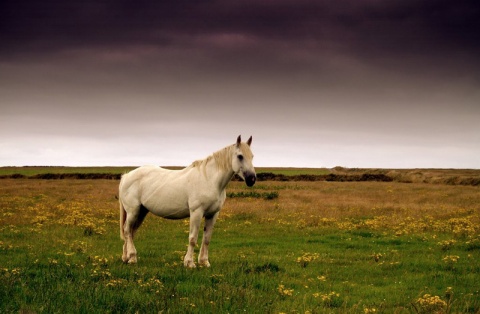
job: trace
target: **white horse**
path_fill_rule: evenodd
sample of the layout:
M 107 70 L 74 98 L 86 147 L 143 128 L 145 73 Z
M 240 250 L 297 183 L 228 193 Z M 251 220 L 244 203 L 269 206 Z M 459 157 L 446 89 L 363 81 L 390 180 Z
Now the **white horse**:
M 220 150 L 205 159 L 196 161 L 189 166 L 181 170 L 169 170 L 154 166 L 142 166 L 122 176 L 119 187 L 120 219 L 120 235 L 124 242 L 122 260 L 126 263 L 137 263 L 137 254 L 133 240 L 136 231 L 140 226 L 148 212 L 169 219 L 181 219 L 190 217 L 189 245 L 184 260 L 184 265 L 191 268 L 196 267 L 193 257 L 194 249 L 197 243 L 198 233 L 202 218 L 205 218 L 204 234 L 198 258 L 198 264 L 209 267 L 208 248 L 215 222 L 226 197 L 225 187 L 236 173 L 245 181 L 247 186 L 253 186 L 256 181 L 256 176 L 252 161 L 253 155 L 250 149 L 252 138 L 251 136 L 245 144 L 238 135 L 236 143 Z

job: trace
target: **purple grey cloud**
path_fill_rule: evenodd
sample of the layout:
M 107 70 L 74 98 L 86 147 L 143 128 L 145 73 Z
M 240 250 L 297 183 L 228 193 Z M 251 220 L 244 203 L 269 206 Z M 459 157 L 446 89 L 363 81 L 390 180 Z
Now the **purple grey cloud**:
M 475 1 L 352 1 L 151 1 L 20 1 L 3 1 L 0 6 L 0 145 L 11 148 L 0 153 L 0 164 L 35 163 L 62 163 L 52 157 L 56 152 L 74 163 L 94 163 L 104 159 L 116 163 L 142 163 L 141 151 L 150 156 L 163 156 L 185 143 L 196 159 L 229 142 L 231 137 L 246 132 L 253 134 L 261 153 L 256 154 L 263 164 L 327 166 L 444 166 L 479 167 L 478 154 L 480 107 L 479 83 L 480 65 L 480 8 Z M 116 148 L 126 142 L 135 147 L 119 159 Z M 205 150 L 197 154 L 199 137 L 208 139 Z M 44 160 L 36 162 L 33 151 L 43 151 Z M 82 153 L 70 154 L 72 147 L 82 147 Z M 160 159 L 153 162 L 170 164 L 172 159 Z M 295 148 L 284 151 L 285 143 L 291 143 Z

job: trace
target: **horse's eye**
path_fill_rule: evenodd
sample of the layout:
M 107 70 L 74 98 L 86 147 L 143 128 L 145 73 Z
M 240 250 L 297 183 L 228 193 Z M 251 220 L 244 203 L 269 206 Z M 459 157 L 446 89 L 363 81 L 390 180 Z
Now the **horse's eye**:
M 243 159 L 243 155 L 239 155 L 237 156 L 240 161 L 244 160 Z

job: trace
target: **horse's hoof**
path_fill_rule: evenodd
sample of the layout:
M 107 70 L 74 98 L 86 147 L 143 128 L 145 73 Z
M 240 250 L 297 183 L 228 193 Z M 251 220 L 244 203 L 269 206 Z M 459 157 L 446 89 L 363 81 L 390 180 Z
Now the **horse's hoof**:
M 136 264 L 137 262 L 137 258 L 136 254 L 131 254 L 130 257 L 128 257 L 125 259 L 124 260 L 125 263 L 132 264 Z
M 193 269 L 194 268 L 196 268 L 196 266 L 194 262 L 192 261 L 185 261 L 184 264 L 185 267 Z
M 209 262 L 210 261 L 201 261 L 203 262 L 199 262 L 199 265 L 202 267 L 207 267 L 207 268 L 211 266 Z

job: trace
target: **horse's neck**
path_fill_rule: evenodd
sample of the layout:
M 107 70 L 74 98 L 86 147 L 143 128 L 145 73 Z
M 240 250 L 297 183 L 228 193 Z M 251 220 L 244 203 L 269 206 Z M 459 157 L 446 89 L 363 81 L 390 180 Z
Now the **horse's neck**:
M 220 168 L 222 167 L 218 167 L 214 159 L 206 164 L 206 176 L 208 180 L 212 180 L 214 183 L 219 189 L 220 190 L 224 190 L 230 181 L 234 174 L 234 172 L 231 168 L 225 169 Z

